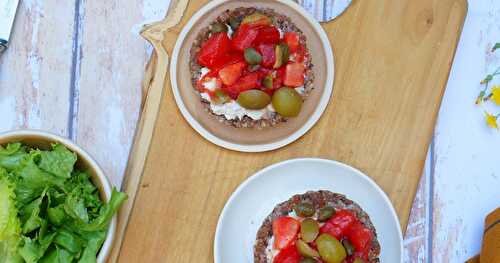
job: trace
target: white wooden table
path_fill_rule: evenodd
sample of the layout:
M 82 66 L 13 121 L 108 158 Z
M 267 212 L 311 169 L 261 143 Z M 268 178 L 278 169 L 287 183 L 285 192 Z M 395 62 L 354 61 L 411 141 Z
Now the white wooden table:
M 169 0 L 110 0 L 102 1 L 80 0 L 70 1 L 48 0 L 23 0 L 20 6 L 10 48 L 0 59 L 0 131 L 24 128 L 44 129 L 71 138 L 86 149 L 98 160 L 115 185 L 121 184 L 139 112 L 142 74 L 152 48 L 137 35 L 142 23 L 158 20 L 165 15 Z M 500 168 L 498 154 L 500 147 L 500 132 L 486 128 L 482 109 L 472 103 L 480 90 L 479 80 L 500 65 L 500 53 L 492 55 L 489 51 L 495 42 L 500 41 L 500 0 L 470 0 L 469 11 L 446 91 L 424 173 L 414 205 L 405 240 L 405 262 L 462 262 L 479 251 L 484 217 L 487 213 L 500 205 Z M 320 18 L 329 10 L 329 5 L 323 6 L 321 1 L 307 0 L 302 4 Z M 500 107 L 490 109 L 500 112 Z

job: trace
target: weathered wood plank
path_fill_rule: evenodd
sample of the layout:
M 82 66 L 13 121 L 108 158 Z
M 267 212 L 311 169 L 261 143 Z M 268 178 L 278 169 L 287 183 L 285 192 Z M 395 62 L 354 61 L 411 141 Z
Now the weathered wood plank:
M 500 41 L 500 26 L 498 22 L 500 15 L 500 2 L 495 0 L 470 1 L 469 13 L 466 22 L 441 109 L 435 135 L 434 190 L 433 202 L 434 206 L 432 252 L 434 262 L 463 262 L 480 250 L 484 219 L 487 213 L 500 205 L 500 172 L 498 164 L 498 149 L 500 149 L 500 133 L 486 127 L 484 120 L 484 108 L 500 114 L 500 107 L 493 105 L 475 106 L 474 101 L 481 88 L 479 81 L 500 66 L 500 53 L 491 54 L 490 50 L 493 44 Z M 494 79 L 493 84 L 500 85 L 500 79 Z
M 102 166 L 113 184 L 119 186 L 121 183 L 135 129 L 141 102 L 141 84 L 145 65 L 148 60 L 152 50 L 149 44 L 137 34 L 144 20 L 151 21 L 158 20 L 164 16 L 168 5 L 168 1 L 162 0 L 137 0 L 124 2 L 117 0 L 111 1 L 82 1 L 79 25 L 82 29 L 78 49 L 81 55 L 78 61 L 80 72 L 76 80 L 75 91 L 79 95 L 75 100 L 76 104 L 73 135 L 75 140 L 92 154 Z
M 0 131 L 22 128 L 44 129 L 67 137 L 68 126 L 69 90 L 72 68 L 72 54 L 74 26 L 74 13 L 75 9 L 73 1 L 45 0 L 47 1 L 21 1 L 9 48 L 0 58 Z

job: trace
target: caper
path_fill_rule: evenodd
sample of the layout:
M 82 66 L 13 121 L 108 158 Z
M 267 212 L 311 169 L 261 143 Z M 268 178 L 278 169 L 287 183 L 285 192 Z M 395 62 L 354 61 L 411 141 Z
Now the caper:
M 211 30 L 212 33 L 227 32 L 227 30 L 228 30 L 226 25 L 222 23 L 216 23 L 212 25 Z
M 260 64 L 262 60 L 262 56 L 253 48 L 246 48 L 244 51 L 244 57 L 246 62 L 251 65 L 256 65 Z
M 307 257 L 319 257 L 319 253 L 308 245 L 305 241 L 299 239 L 296 243 L 296 247 L 298 251 L 302 256 Z
M 316 242 L 319 253 L 323 261 L 327 263 L 341 263 L 347 256 L 345 248 L 342 246 L 341 242 L 334 237 L 328 234 L 322 234 L 317 238 Z
M 248 90 L 239 94 L 237 101 L 241 106 L 247 109 L 256 110 L 262 109 L 266 107 L 270 102 L 271 101 L 271 97 L 266 93 L 260 90 Z
M 268 25 L 272 23 L 272 19 L 267 16 L 257 12 L 254 13 L 245 17 L 241 23 L 242 24 L 251 24 Z
M 231 17 L 229 20 L 229 24 L 233 31 L 237 30 L 239 28 L 241 21 L 241 20 L 235 17 Z
M 273 87 L 273 76 L 270 74 L 268 75 L 264 78 L 262 83 L 264 87 L 268 89 L 272 89 Z
M 353 246 L 349 240 L 345 239 L 343 240 L 341 241 L 343 242 L 341 242 L 345 249 L 348 256 L 350 256 L 354 254 L 355 250 Z
M 308 257 L 301 259 L 299 263 L 317 263 L 317 262 L 316 260 L 312 258 L 306 258 Z
M 359 258 L 357 258 L 352 262 L 355 263 L 365 263 L 365 261 Z
M 295 212 L 298 216 L 303 217 L 309 217 L 314 215 L 315 211 L 314 205 L 308 202 L 301 202 L 296 204 L 295 203 L 294 210 Z
M 324 222 L 331 218 L 335 213 L 335 209 L 333 207 L 329 206 L 324 206 L 326 207 L 321 208 L 318 213 L 318 219 L 320 222 Z
M 222 90 L 219 89 L 214 92 L 214 95 L 216 96 L 212 97 L 212 102 L 214 102 L 216 104 L 223 104 L 228 102 L 232 99 Z
M 318 222 L 310 218 L 304 219 L 301 223 L 300 231 L 301 237 L 305 242 L 310 242 L 314 241 L 319 233 L 319 226 Z
M 296 117 L 300 112 L 303 103 L 302 98 L 298 92 L 294 89 L 286 87 L 282 87 L 273 94 L 272 101 L 273 106 L 280 115 L 284 117 Z
M 278 68 L 287 63 L 289 59 L 289 48 L 287 44 L 283 43 L 281 43 L 275 47 L 275 63 L 273 67 L 274 68 Z

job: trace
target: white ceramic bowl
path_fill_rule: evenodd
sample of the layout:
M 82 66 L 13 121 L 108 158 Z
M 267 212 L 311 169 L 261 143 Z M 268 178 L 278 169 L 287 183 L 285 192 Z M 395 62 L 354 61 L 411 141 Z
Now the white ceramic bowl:
M 311 129 L 321 116 L 329 103 L 333 88 L 334 78 L 334 61 L 332 48 L 327 35 L 319 23 L 305 10 L 295 2 L 287 0 L 215 0 L 208 3 L 195 13 L 184 27 L 179 36 L 173 51 L 170 69 L 170 77 L 173 94 L 177 105 L 181 113 L 194 130 L 207 140 L 215 144 L 228 149 L 245 152 L 260 152 L 273 150 L 284 146 L 298 139 Z M 234 9 L 240 7 L 247 7 L 270 8 L 278 13 L 288 16 L 291 20 L 303 33 L 307 38 L 307 44 L 312 60 L 314 76 L 313 89 L 304 103 L 301 112 L 297 117 L 288 119 L 286 123 L 281 123 L 274 127 L 267 127 L 262 129 L 252 128 L 235 128 L 221 122 L 207 112 L 200 100 L 200 96 L 195 90 L 191 82 L 191 76 L 189 63 L 191 59 L 190 50 L 198 35 L 212 22 L 225 11 Z
M 257 232 L 264 220 L 271 212 L 276 205 L 291 198 L 294 194 L 301 194 L 309 191 L 326 190 L 342 194 L 360 205 L 369 216 L 376 229 L 381 249 L 380 259 L 382 263 L 390 263 L 403 262 L 403 240 L 399 221 L 390 200 L 375 182 L 361 172 L 347 165 L 335 161 L 319 159 L 295 159 L 279 163 L 268 167 L 256 173 L 239 186 L 227 202 L 218 221 L 214 244 L 214 263 L 237 262 L 254 263 L 253 250 Z
M 88 153 L 68 139 L 46 132 L 34 130 L 19 130 L 4 133 L 0 133 L 0 145 L 4 145 L 8 143 L 17 142 L 21 142 L 27 145 L 41 149 L 49 150 L 51 143 L 59 143 L 65 145 L 68 149 L 76 154 L 78 158 L 76 165 L 78 167 L 89 172 L 93 183 L 98 188 L 102 200 L 109 201 L 111 194 L 111 186 L 103 171 L 97 163 Z M 107 257 L 111 251 L 115 236 L 116 226 L 116 215 L 111 221 L 105 241 L 99 252 L 97 259 L 97 262 L 102 263 L 106 262 Z

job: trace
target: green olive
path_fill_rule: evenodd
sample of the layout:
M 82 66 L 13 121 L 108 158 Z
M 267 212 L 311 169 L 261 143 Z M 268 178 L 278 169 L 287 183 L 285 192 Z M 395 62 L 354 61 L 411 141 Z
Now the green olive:
M 315 211 L 314 205 L 308 202 L 301 202 L 296 204 L 295 203 L 293 210 L 294 208 L 295 213 L 300 217 L 309 217 L 314 215 Z
M 359 258 L 357 258 L 352 262 L 355 263 L 365 263 L 365 261 Z
M 216 23 L 212 25 L 211 30 L 212 33 L 227 32 L 227 30 L 228 30 L 226 25 L 222 23 Z
M 242 24 L 254 24 L 258 22 L 260 26 L 261 25 L 268 25 L 272 23 L 272 19 L 267 16 L 263 14 L 256 12 L 252 14 L 245 17 L 241 23 Z
M 345 249 L 348 256 L 350 256 L 354 254 L 355 250 L 353 246 L 349 240 L 345 239 L 343 240 L 341 241 L 343 242 L 341 242 Z
M 345 248 L 342 246 L 341 242 L 334 237 L 328 234 L 322 234 L 317 238 L 316 242 L 319 253 L 323 261 L 327 263 L 341 263 L 347 256 Z
M 241 20 L 235 17 L 231 17 L 229 20 L 229 24 L 233 31 L 237 30 L 239 28 L 241 21 Z
M 286 87 L 282 87 L 273 94 L 272 101 L 273 106 L 280 115 L 284 117 L 294 117 L 298 116 L 302 107 L 302 102 L 303 104 L 302 98 L 298 92 L 294 89 Z
M 301 259 L 299 263 L 317 263 L 317 262 L 316 260 L 312 258 L 306 258 L 308 257 Z
M 320 222 L 324 222 L 331 218 L 335 213 L 335 209 L 333 207 L 329 206 L 324 206 L 326 207 L 321 208 L 318 213 L 318 219 Z
M 302 256 L 307 257 L 319 257 L 319 253 L 311 247 L 304 241 L 299 239 L 296 243 L 296 247 L 298 251 Z
M 260 90 L 248 90 L 239 94 L 237 101 L 241 106 L 247 109 L 256 110 L 262 109 L 266 107 L 270 102 L 271 101 L 271 97 L 266 93 Z
M 272 89 L 273 87 L 273 76 L 270 74 L 268 75 L 264 78 L 262 83 L 264 87 L 268 89 Z
M 222 90 L 218 89 L 214 92 L 215 96 L 212 97 L 212 102 L 214 102 L 216 104 L 223 104 L 228 102 L 232 99 Z
M 244 57 L 246 62 L 251 65 L 256 65 L 260 64 L 262 60 L 262 56 L 253 48 L 246 48 L 244 51 Z
M 287 63 L 289 59 L 289 48 L 287 44 L 283 43 L 281 43 L 275 47 L 275 63 L 273 67 L 274 68 L 279 68 Z
M 312 242 L 315 240 L 319 233 L 319 226 L 318 222 L 310 218 L 304 219 L 301 223 L 300 231 L 301 237 L 305 242 Z

